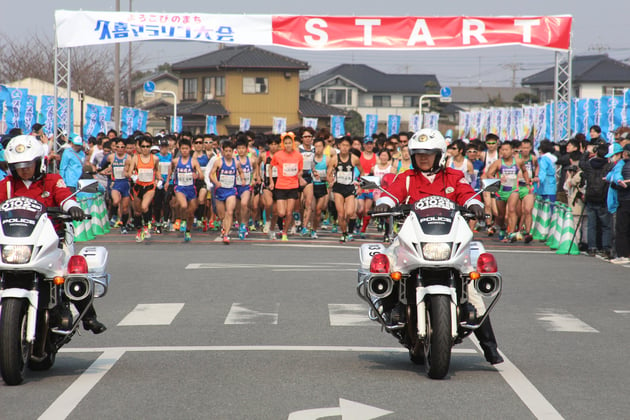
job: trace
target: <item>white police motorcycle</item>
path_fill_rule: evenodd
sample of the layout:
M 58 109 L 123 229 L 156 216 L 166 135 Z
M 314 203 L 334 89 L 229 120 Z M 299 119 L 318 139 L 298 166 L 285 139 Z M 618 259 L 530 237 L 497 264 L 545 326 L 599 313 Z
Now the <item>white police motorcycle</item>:
M 448 373 L 452 348 L 481 325 L 497 302 L 502 290 L 502 278 L 493 255 L 486 252 L 482 243 L 474 240 L 466 220 L 475 217 L 467 209 L 442 196 L 428 196 L 413 204 L 400 204 L 385 213 L 372 212 L 372 216 L 380 216 L 404 220 L 397 236 L 387 248 L 381 243 L 363 244 L 360 249 L 357 292 L 368 304 L 370 319 L 379 322 L 384 330 L 396 337 L 402 345 L 408 348 L 411 360 L 417 364 L 424 364 L 428 377 L 442 380 Z M 366 189 L 378 188 L 386 194 L 376 177 L 361 177 L 361 186 Z M 484 180 L 483 191 L 497 191 L 499 180 Z
M 85 246 L 78 254 L 74 254 L 74 232 L 69 215 L 58 208 L 46 208 L 36 200 L 25 197 L 13 197 L 0 204 L 0 242 L 1 250 L 0 273 L 0 372 L 7 385 L 17 385 L 23 382 L 27 367 L 33 370 L 46 370 L 53 366 L 57 352 L 64 345 L 69 342 L 78 329 L 85 312 L 79 313 L 70 305 L 75 301 L 93 300 L 106 294 L 111 276 L 105 272 L 108 256 L 105 247 Z M 77 192 L 96 192 L 97 180 L 80 180 Z M 57 222 L 63 222 L 66 226 L 63 239 L 57 232 L 49 216 Z

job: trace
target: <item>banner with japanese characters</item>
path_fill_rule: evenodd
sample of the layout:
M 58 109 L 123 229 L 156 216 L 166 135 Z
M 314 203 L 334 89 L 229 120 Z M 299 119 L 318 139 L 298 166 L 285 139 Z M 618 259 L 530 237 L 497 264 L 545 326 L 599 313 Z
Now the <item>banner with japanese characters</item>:
M 305 127 L 307 127 L 317 130 L 318 118 L 307 118 L 305 117 L 301 120 L 303 120 L 302 125 Z
M 336 139 L 345 135 L 345 125 L 344 127 L 345 120 L 345 116 L 341 116 L 337 115 L 338 116 L 331 116 L 331 133 Z
M 283 117 L 273 117 L 273 122 L 272 133 L 274 134 L 278 134 L 282 133 L 286 131 L 287 123 L 287 119 Z
M 399 115 L 388 115 L 387 134 L 388 137 L 392 135 L 397 134 L 400 132 L 400 128 L 401 116 Z
M 57 46 L 62 48 L 150 40 L 179 40 L 212 42 L 228 44 L 247 44 L 277 46 L 305 49 L 458 49 L 506 45 L 519 45 L 556 50 L 568 50 L 570 46 L 572 16 L 505 16 L 495 17 L 473 16 L 416 17 L 412 16 L 327 16 L 220 14 L 192 13 L 126 12 L 56 10 L 55 15 Z
M 365 118 L 364 131 L 364 136 L 370 136 L 375 133 L 377 132 L 378 126 L 378 115 L 376 114 L 367 114 Z
M 218 134 L 217 127 L 217 116 L 213 115 L 206 115 L 206 128 L 205 133 L 208 134 Z

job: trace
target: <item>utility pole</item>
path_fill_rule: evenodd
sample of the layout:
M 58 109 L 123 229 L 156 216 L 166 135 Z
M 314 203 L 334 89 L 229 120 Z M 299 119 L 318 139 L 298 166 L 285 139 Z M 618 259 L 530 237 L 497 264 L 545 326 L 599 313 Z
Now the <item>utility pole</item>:
M 132 42 L 129 42 L 128 51 L 128 72 L 127 89 L 128 93 L 127 98 L 127 104 L 129 107 L 133 106 L 132 83 Z M 132 13 L 132 0 L 129 0 L 129 12 Z
M 505 64 L 501 67 L 508 69 L 512 71 L 512 78 L 511 87 L 514 88 L 516 87 L 516 72 L 519 70 L 523 70 L 521 63 L 508 63 L 510 64 Z
M 120 44 L 116 42 L 115 46 L 114 69 L 114 75 L 115 79 L 114 84 L 114 106 L 113 113 L 114 127 L 117 132 L 120 126 L 119 124 L 120 120 Z M 116 12 L 120 12 L 120 0 L 116 0 Z

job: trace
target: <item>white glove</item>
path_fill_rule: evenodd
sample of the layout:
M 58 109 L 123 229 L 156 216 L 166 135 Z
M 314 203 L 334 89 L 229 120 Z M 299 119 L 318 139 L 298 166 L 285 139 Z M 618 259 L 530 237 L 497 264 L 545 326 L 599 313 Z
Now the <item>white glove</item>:
M 134 174 L 131 177 L 132 180 L 135 184 L 138 178 L 138 175 Z
M 157 184 L 157 188 L 160 189 L 164 188 L 163 187 L 163 180 L 159 180 Z

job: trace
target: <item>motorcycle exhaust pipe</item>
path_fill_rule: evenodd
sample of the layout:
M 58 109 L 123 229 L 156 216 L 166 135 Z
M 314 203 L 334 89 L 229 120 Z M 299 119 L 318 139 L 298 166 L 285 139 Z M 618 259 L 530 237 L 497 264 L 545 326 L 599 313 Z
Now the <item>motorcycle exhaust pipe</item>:
M 496 294 L 500 287 L 499 279 L 495 276 L 482 276 L 475 283 L 477 291 L 486 297 L 490 297 Z
M 376 277 L 372 277 L 368 283 L 368 288 L 370 295 L 376 297 L 380 299 L 384 298 L 388 296 L 392 293 L 393 289 L 393 280 L 388 276 L 380 276 Z
M 79 301 L 84 299 L 91 295 L 92 291 L 91 283 L 88 279 L 81 277 L 71 277 L 66 280 L 64 286 L 64 291 L 66 295 L 70 300 Z

